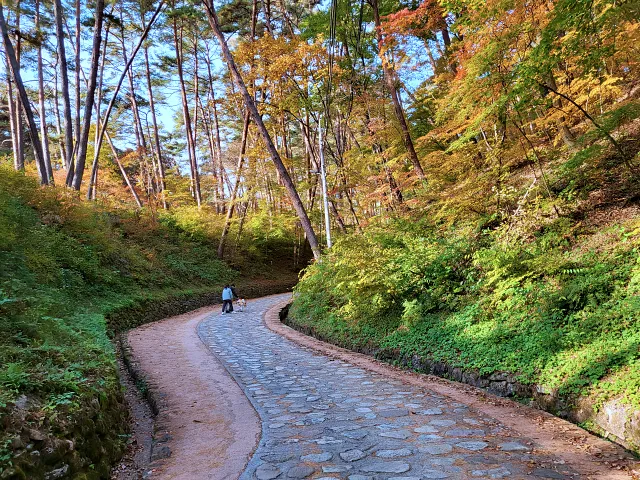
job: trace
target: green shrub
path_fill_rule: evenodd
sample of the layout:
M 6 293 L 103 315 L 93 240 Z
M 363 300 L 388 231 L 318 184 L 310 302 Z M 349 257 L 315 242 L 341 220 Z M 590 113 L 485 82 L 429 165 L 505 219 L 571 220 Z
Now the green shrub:
M 330 341 L 362 350 L 375 350 L 382 356 L 394 351 L 394 358 L 417 356 L 485 374 L 511 371 L 524 384 L 540 384 L 568 395 L 591 395 L 600 402 L 615 395 L 640 407 L 640 262 L 640 224 L 638 219 L 575 237 L 573 223 L 564 217 L 547 223 L 522 239 L 505 225 L 489 233 L 473 235 L 465 228 L 439 230 L 425 221 L 409 225 L 402 221 L 386 225 L 384 229 L 370 228 L 364 235 L 340 239 L 322 262 L 309 266 L 297 288 L 290 314 L 294 323 Z

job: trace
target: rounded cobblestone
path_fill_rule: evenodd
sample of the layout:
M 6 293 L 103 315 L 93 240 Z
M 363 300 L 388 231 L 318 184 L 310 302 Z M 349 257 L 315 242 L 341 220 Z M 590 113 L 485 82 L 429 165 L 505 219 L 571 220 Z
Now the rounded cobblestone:
M 495 421 L 477 413 L 469 407 L 427 390 L 407 385 L 342 361 L 318 354 L 285 339 L 266 328 L 261 319 L 265 311 L 284 297 L 273 296 L 249 302 L 247 310 L 229 315 L 211 315 L 200 324 L 198 333 L 203 341 L 241 386 L 263 421 L 262 441 L 239 479 L 271 480 L 278 478 L 307 478 L 363 480 L 382 479 L 391 480 L 496 478 L 516 478 L 510 472 L 517 472 L 528 479 L 549 478 L 549 465 L 555 465 L 552 457 L 536 454 L 512 455 L 530 450 L 531 440 L 517 436 Z M 573 478 L 568 468 L 563 466 L 562 471 L 552 470 L 557 478 Z M 317 464 L 315 468 L 298 462 Z

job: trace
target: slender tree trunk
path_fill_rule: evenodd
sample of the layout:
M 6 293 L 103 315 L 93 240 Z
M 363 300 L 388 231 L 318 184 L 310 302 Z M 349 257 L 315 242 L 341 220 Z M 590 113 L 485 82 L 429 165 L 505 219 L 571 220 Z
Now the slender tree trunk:
M 136 98 L 134 77 L 132 69 L 130 66 L 126 71 L 126 76 L 129 84 L 130 98 L 135 129 L 137 148 L 138 146 L 138 155 L 146 155 L 147 146 L 139 110 L 138 103 Z M 122 4 L 120 11 L 122 32 L 121 30 L 121 41 L 123 60 L 125 64 L 129 64 L 125 40 L 124 22 L 122 15 L 122 11 L 124 7 L 124 1 Z
M 378 7 L 378 0 L 369 0 L 373 11 L 378 47 L 378 54 L 382 63 L 385 82 L 389 91 L 394 107 L 396 117 L 401 127 L 403 140 L 406 149 L 418 177 L 422 180 L 426 180 L 424 171 L 417 156 L 403 109 L 400 101 L 395 83 L 396 75 L 394 71 L 384 56 L 382 27 Z
M 22 107 L 22 102 L 19 92 L 14 99 L 14 108 L 15 116 L 14 120 L 15 126 L 15 139 L 16 151 L 18 170 L 24 170 L 25 166 L 25 153 L 24 130 Z M 16 35 L 15 41 L 16 43 L 15 53 L 18 69 L 19 72 L 21 68 L 21 39 L 20 35 Z M 21 1 L 17 0 L 15 4 L 16 18 L 15 22 L 16 30 L 20 31 L 21 11 Z M 7 72 L 11 72 L 11 68 L 7 68 Z
M 249 207 L 248 202 L 244 202 L 239 205 L 239 209 L 242 213 L 240 217 L 240 221 L 238 227 L 238 232 L 236 236 L 236 244 L 239 244 L 243 230 L 243 228 L 246 217 Z
M 193 91 L 194 99 L 193 120 L 192 135 L 191 139 L 193 152 L 193 158 L 197 159 L 198 122 L 199 118 L 198 112 L 199 94 L 199 69 L 198 46 L 197 32 L 195 35 L 193 49 L 193 60 L 194 64 L 193 73 Z M 198 183 L 196 187 L 200 191 L 199 176 L 198 177 Z M 196 159 L 195 166 L 196 171 L 198 166 Z
M 158 168 L 159 183 L 161 194 L 163 209 L 167 210 L 166 190 L 165 173 L 160 142 L 159 132 L 152 86 L 148 48 L 145 44 L 144 48 L 145 64 L 145 70 L 150 111 L 152 117 L 153 135 L 153 139 L 155 146 L 155 152 L 157 156 Z
M 223 171 L 222 156 L 220 145 L 220 135 L 217 112 L 217 105 L 213 80 L 213 76 L 211 66 L 209 42 L 205 42 L 206 54 L 204 58 L 207 67 L 208 79 L 208 97 L 207 114 L 210 119 L 213 114 L 215 124 L 213 128 L 210 127 L 212 137 L 215 130 L 215 138 L 211 138 L 212 167 L 212 171 L 214 178 L 214 186 L 213 190 L 216 203 L 216 212 L 224 211 L 224 206 L 221 210 L 218 199 L 222 200 L 224 197 Z M 203 119 L 205 114 L 203 109 Z
M 24 165 L 26 153 L 25 148 L 25 141 L 24 134 L 25 130 L 23 120 L 23 113 L 22 100 L 20 94 L 16 98 L 16 111 L 17 115 L 16 119 L 18 144 L 22 164 Z M 16 58 L 19 72 L 21 70 L 22 40 L 21 36 L 18 33 L 15 37 L 16 47 Z M 21 0 L 17 0 L 15 4 L 16 6 L 16 31 L 19 32 L 21 28 Z
M 445 49 L 448 48 L 451 44 L 450 36 L 449 33 L 448 28 L 443 28 L 442 30 L 441 28 L 441 33 L 444 45 L 445 45 Z
M 67 161 L 65 148 L 62 133 L 61 118 L 59 105 L 58 101 L 59 95 L 58 82 L 58 78 L 57 65 L 56 67 L 54 77 L 54 91 L 53 106 L 56 122 L 56 133 L 58 141 L 58 145 L 60 150 L 60 161 L 66 172 L 67 169 Z
M 102 41 L 102 32 L 104 9 L 104 0 L 97 0 L 96 4 L 91 65 L 82 127 L 78 149 L 75 172 L 72 181 L 72 187 L 76 190 L 80 190 L 85 167 L 89 136 L 97 79 L 98 70 L 100 63 L 99 59 Z
M 258 11 L 258 4 L 257 6 L 258 1 L 257 0 L 253 0 L 252 3 L 252 8 L 251 29 L 251 36 L 250 40 L 253 42 L 255 40 Z
M 234 186 L 229 200 L 229 204 L 227 209 L 227 213 L 217 252 L 218 258 L 222 259 L 224 255 L 225 244 L 234 210 L 234 204 L 237 194 L 240 182 L 240 178 L 244 157 L 246 150 L 248 131 L 250 120 L 250 116 L 248 110 L 247 110 L 244 116 L 244 120 L 241 143 L 241 148 L 235 173 Z
M 565 117 L 562 114 L 557 121 L 557 126 L 565 145 L 571 148 L 575 147 L 575 137 L 567 126 Z M 545 80 L 545 87 L 554 93 L 557 93 L 557 85 L 553 73 L 550 73 Z M 563 107 L 562 97 L 556 97 L 553 102 L 554 107 L 561 111 L 562 111 Z
M 222 158 L 222 154 L 220 130 L 218 115 L 217 102 L 213 88 L 211 84 L 211 93 L 213 112 L 215 136 L 215 143 L 218 165 L 217 163 L 220 179 L 218 186 L 219 190 L 219 198 L 224 201 L 224 180 L 226 173 Z
M 10 128 L 14 161 L 14 169 L 17 171 L 24 171 L 24 155 L 19 140 L 17 119 L 19 115 L 17 100 L 14 96 L 13 91 L 13 81 L 9 72 L 11 72 L 11 68 L 9 62 L 9 58 L 5 56 L 6 63 L 7 79 L 8 104 Z
M 136 138 L 136 143 L 139 155 L 146 155 L 146 141 L 144 135 L 144 131 L 141 120 L 135 92 L 134 80 L 132 68 L 128 68 L 126 71 L 126 75 L 129 85 L 131 106 L 134 122 L 134 130 Z M 121 34 L 120 38 L 122 51 L 123 60 L 125 64 L 129 64 L 127 56 L 127 51 L 125 39 L 125 29 L 123 16 L 124 2 L 121 2 L 120 12 L 121 30 Z
M 110 25 L 107 25 L 105 31 L 105 35 L 99 70 L 97 86 L 97 98 L 95 103 L 96 119 L 96 125 L 94 137 L 94 147 L 98 145 L 99 133 L 100 135 L 101 117 L 102 91 L 103 87 L 104 71 L 106 59 L 106 51 L 108 43 L 110 30 Z M 94 158 L 92 165 L 90 180 L 87 192 L 87 199 L 94 200 L 97 198 L 98 172 L 98 165 L 99 151 L 97 156 L 94 152 Z M 110 13 L 114 12 L 112 8 Z
M 263 12 L 265 17 L 265 23 L 268 33 L 273 37 L 274 33 L 271 20 L 271 7 L 270 0 L 263 0 L 262 3 Z
M 333 199 L 330 199 L 329 203 L 329 207 L 330 206 L 337 223 L 341 233 L 346 234 L 347 232 L 346 227 L 342 218 Z
M 61 77 L 60 79 L 63 104 L 64 132 L 65 136 L 64 141 L 64 152 L 65 158 L 63 162 L 65 167 L 72 177 L 74 173 L 73 150 L 73 128 L 69 90 L 68 70 L 64 40 L 64 34 L 62 17 L 63 11 L 60 0 L 53 0 L 56 31 L 58 60 Z
M 76 0 L 75 5 L 75 18 L 76 22 L 75 27 L 75 104 L 75 123 L 74 127 L 75 137 L 75 152 L 80 145 L 81 133 L 81 85 L 80 81 L 81 67 L 81 0 Z
M 386 159 L 384 167 L 390 191 L 392 196 L 400 205 L 404 203 L 404 199 L 401 191 L 395 179 L 391 170 L 386 164 Z
M 178 36 L 178 30 L 175 18 L 173 24 L 177 68 L 179 80 L 184 121 L 186 133 L 191 175 L 191 186 L 198 208 L 201 206 L 201 200 L 199 184 L 199 176 L 193 139 L 191 118 L 189 110 L 185 84 L 184 80 L 182 46 L 181 48 L 182 39 L 182 35 Z
M 209 148 L 209 154 L 212 174 L 214 178 L 213 199 L 214 206 L 216 213 L 220 213 L 220 207 L 218 199 L 218 188 L 217 184 L 218 180 L 217 166 L 217 162 L 215 148 L 215 141 L 214 141 L 210 118 L 211 118 L 210 112 L 207 112 L 204 107 L 200 98 L 198 98 L 198 103 L 197 107 L 200 112 Z
M 223 55 L 226 61 L 234 82 L 236 86 L 243 96 L 245 105 L 251 114 L 255 124 L 262 136 L 274 164 L 284 183 L 292 203 L 296 211 L 307 236 L 308 241 L 316 259 L 320 259 L 320 250 L 317 238 L 306 212 L 303 204 L 283 163 L 263 122 L 260 114 L 252 97 L 249 93 L 243 79 L 240 74 L 220 28 L 217 16 L 213 4 L 213 0 L 203 0 L 208 14 L 210 24 L 214 34 L 219 41 Z
M 109 134 L 105 131 L 105 135 L 108 143 L 112 152 L 113 158 L 119 169 L 123 178 L 133 197 L 138 207 L 142 208 L 143 205 L 134 187 L 131 182 L 129 177 L 127 173 L 119 159 L 118 154 L 113 143 L 111 138 Z
M 40 126 L 43 154 L 46 173 L 50 183 L 54 182 L 53 174 L 49 150 L 48 131 L 46 119 L 44 80 L 42 49 L 41 42 L 39 42 L 37 48 L 38 89 Z M 36 0 L 35 7 L 35 28 L 39 33 L 40 25 L 40 0 Z
M 28 124 L 38 170 L 41 184 L 48 185 L 49 181 L 44 161 L 43 153 L 38 130 L 25 88 L 20 73 L 15 51 L 9 37 L 8 31 L 4 17 L 2 4 L 0 6 L 0 31 L 2 35 L 5 50 L 5 54 L 9 61 L 10 68 Z
M 154 145 L 152 138 L 151 130 L 149 124 L 148 119 L 145 119 L 146 134 L 148 139 L 150 140 L 150 147 L 151 155 L 150 155 L 152 166 L 152 174 L 154 186 L 154 192 L 156 195 L 156 202 L 157 200 L 157 194 L 160 190 L 160 181 L 157 163 L 156 165 L 157 158 Z
M 105 64 L 110 31 L 110 24 L 107 24 L 105 31 L 105 37 L 103 42 L 103 46 L 97 84 L 97 98 L 95 103 L 96 117 L 96 125 L 94 137 L 94 146 L 98 144 L 98 139 L 100 131 L 101 119 L 101 108 L 103 96 L 103 85 Z M 98 156 L 94 155 L 89 185 L 87 195 L 87 199 L 95 200 L 97 196 L 98 174 L 98 164 L 97 160 Z M 113 12 L 114 7 L 112 6 L 110 14 Z
M 431 65 L 432 74 L 435 75 L 437 67 L 435 58 L 431 49 L 429 42 L 429 40 L 424 40 L 425 48 L 429 61 L 430 67 Z

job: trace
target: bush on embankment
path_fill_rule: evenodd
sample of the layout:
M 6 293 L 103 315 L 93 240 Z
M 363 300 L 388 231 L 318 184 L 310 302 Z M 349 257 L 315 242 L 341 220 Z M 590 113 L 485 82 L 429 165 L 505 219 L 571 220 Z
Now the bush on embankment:
M 99 205 L 81 202 L 74 193 L 62 188 L 40 188 L 33 179 L 0 166 L 0 477 L 5 478 L 43 478 L 48 473 L 76 478 L 108 478 L 111 465 L 120 455 L 127 438 L 127 413 L 118 376 L 114 347 L 110 339 L 113 332 L 219 301 L 219 286 L 236 278 L 242 294 L 273 293 L 291 285 L 291 275 L 287 273 L 287 286 L 276 280 L 264 280 L 245 288 L 239 273 L 217 259 L 214 231 L 199 236 L 179 225 L 181 217 L 171 212 L 159 220 L 147 212 L 107 209 Z
M 341 238 L 321 262 L 308 267 L 296 290 L 288 322 L 293 326 L 331 342 L 411 367 L 485 387 L 499 394 L 533 396 L 541 406 L 575 420 L 599 424 L 632 448 L 639 448 L 640 435 L 640 219 L 636 216 L 595 228 L 561 217 L 539 223 L 524 236 L 507 222 L 493 231 L 472 226 L 436 227 L 432 221 L 398 222 L 369 228 L 364 235 Z

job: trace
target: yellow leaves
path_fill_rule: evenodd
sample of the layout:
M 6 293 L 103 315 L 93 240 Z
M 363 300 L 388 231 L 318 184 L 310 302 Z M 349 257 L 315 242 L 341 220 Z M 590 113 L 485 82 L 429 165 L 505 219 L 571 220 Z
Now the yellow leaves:
M 300 81 L 306 78 L 318 80 L 327 75 L 328 63 L 328 56 L 326 50 L 320 41 L 308 42 L 297 36 L 291 38 L 279 37 L 275 38 L 270 35 L 266 34 L 255 42 L 244 42 L 238 45 L 235 54 L 237 62 L 247 71 L 250 67 L 252 79 L 260 79 L 267 83 L 284 81 L 294 78 Z
M 305 103 L 306 97 L 312 95 L 317 85 L 327 81 L 329 74 L 328 52 L 319 38 L 314 41 L 307 41 L 298 36 L 287 38 L 283 36 L 276 37 L 267 34 L 252 42 L 244 42 L 239 44 L 235 52 L 236 59 L 243 71 L 243 76 L 250 90 L 259 91 L 261 96 L 268 92 L 268 97 L 266 101 L 261 102 L 261 107 L 265 113 L 276 116 L 283 111 L 295 112 Z M 338 65 L 334 65 L 334 75 L 338 76 L 340 72 Z

